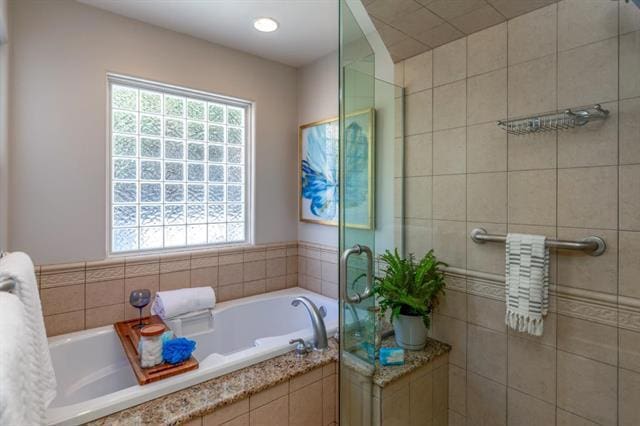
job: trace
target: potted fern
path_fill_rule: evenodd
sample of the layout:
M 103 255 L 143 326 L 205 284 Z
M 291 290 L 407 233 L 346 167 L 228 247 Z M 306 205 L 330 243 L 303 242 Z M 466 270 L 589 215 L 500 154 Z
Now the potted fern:
M 393 253 L 388 250 L 381 257 L 387 266 L 382 277 L 376 277 L 374 292 L 378 299 L 382 315 L 390 311 L 392 323 L 394 327 L 396 343 L 403 348 L 413 350 L 421 350 L 425 345 L 432 312 L 438 301 L 438 297 L 443 294 L 445 285 L 444 274 L 440 267 L 447 265 L 439 261 L 431 249 L 419 262 L 415 261 L 414 255 L 410 254 L 408 258 L 401 257 L 396 249 Z

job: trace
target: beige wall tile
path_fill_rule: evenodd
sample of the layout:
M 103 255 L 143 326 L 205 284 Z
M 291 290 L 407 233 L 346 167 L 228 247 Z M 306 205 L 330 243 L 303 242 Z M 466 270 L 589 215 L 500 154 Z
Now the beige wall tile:
M 532 426 L 551 425 L 555 424 L 556 409 L 554 404 L 548 403 L 532 397 L 511 388 L 508 388 L 508 405 L 507 409 L 509 425 Z
M 408 59 L 404 63 L 404 85 L 406 94 L 409 94 L 421 91 L 432 87 L 432 70 L 433 66 L 432 59 L 432 51 L 428 51 Z
M 440 130 L 464 126 L 466 123 L 466 111 L 467 99 L 466 92 L 467 80 L 461 80 L 456 82 L 437 87 L 433 91 L 433 130 Z
M 202 426 L 202 417 L 197 417 L 199 418 L 195 418 L 183 424 L 186 426 Z
M 405 165 L 404 176 L 410 177 L 413 176 L 428 176 L 432 174 L 432 133 L 425 133 L 423 134 L 410 136 L 405 139 L 405 149 L 404 153 L 405 161 Z
M 505 270 L 505 250 L 503 245 L 499 244 L 477 244 L 470 237 L 467 241 L 467 268 L 468 270 L 499 274 L 504 274 Z M 481 223 L 467 222 L 467 230 L 469 235 L 474 228 L 482 228 L 486 230 L 490 233 L 499 234 L 506 234 L 507 230 L 504 224 Z
M 492 381 L 470 372 L 468 372 L 467 379 L 467 424 L 489 426 L 495 426 L 506 425 L 506 386 Z
M 557 313 L 550 312 L 544 317 L 543 326 L 543 336 L 533 336 L 526 333 L 519 332 L 511 329 L 507 330 L 510 336 L 515 336 L 521 338 L 530 340 L 536 343 L 554 347 L 556 346 L 557 324 Z
M 244 272 L 243 270 L 244 281 L 252 281 L 260 279 L 264 279 L 266 276 L 266 263 L 263 259 L 259 261 L 255 261 L 249 262 L 244 263 Z
M 507 69 L 503 68 L 498 70 L 472 77 L 468 79 L 467 96 L 468 96 L 467 115 L 467 123 L 474 124 L 505 119 L 507 115 Z
M 496 173 L 467 174 L 467 219 L 471 221 L 482 222 L 505 223 L 507 219 L 507 173 L 501 172 Z
M 249 281 L 245 281 L 243 285 L 243 297 L 245 297 L 264 293 L 266 290 L 266 279 L 259 279 L 261 280 Z
M 466 378 L 467 374 L 465 369 L 453 365 L 449 365 L 449 402 L 448 400 L 449 409 L 454 411 L 459 414 L 464 416 L 466 412 Z
M 514 336 L 510 336 L 508 346 L 508 380 L 509 386 L 540 399 L 551 403 L 555 403 L 556 397 L 556 350 L 551 347 L 539 344 L 530 340 Z
M 434 86 L 438 86 L 462 79 L 466 78 L 467 62 L 467 40 L 464 38 L 444 45 L 433 50 L 433 78 Z
M 640 373 L 640 333 L 633 331 L 622 329 L 618 329 L 619 339 L 619 359 L 620 367 L 626 369 L 633 370 Z
M 433 176 L 433 210 L 432 217 L 435 219 L 452 220 L 464 221 L 466 218 L 466 175 L 462 174 L 458 175 Z
M 558 271 L 557 280 L 558 284 L 601 292 L 617 293 L 618 257 L 617 231 L 568 228 L 558 228 L 558 238 L 566 240 L 579 240 L 591 235 L 599 236 L 607 242 L 607 250 L 603 255 L 595 257 L 578 251 L 558 250 L 557 271 Z
M 114 324 L 115 323 L 124 320 L 124 303 L 88 309 L 86 311 L 85 328 L 91 328 Z
M 321 426 L 322 422 L 323 403 L 322 396 L 322 381 L 317 381 L 309 385 L 291 393 L 289 397 L 289 425 L 294 426 Z
M 286 258 L 275 258 L 267 260 L 266 265 L 266 277 L 270 278 L 275 277 L 286 275 L 287 271 L 286 270 Z
M 218 267 L 217 266 L 213 267 L 208 267 L 204 268 L 192 269 L 190 275 L 190 287 L 196 287 L 208 286 L 216 288 L 218 284 Z
M 603 2 L 595 0 L 564 0 L 558 3 L 558 46 L 561 51 L 610 38 L 615 37 L 618 33 L 618 2 Z
M 617 225 L 617 195 L 616 191 L 618 178 L 618 172 L 617 167 L 593 167 L 589 168 L 563 169 L 558 170 L 558 226 L 592 228 L 615 229 Z
M 468 328 L 467 368 L 470 372 L 475 373 L 499 383 L 506 384 L 507 380 L 507 334 L 498 332 L 474 325 L 469 325 Z
M 618 359 L 618 337 L 616 328 L 609 326 L 563 315 L 558 315 L 557 336 L 557 341 L 558 349 L 592 359 L 614 365 L 617 365 Z
M 619 266 L 620 275 L 619 278 L 619 293 L 625 296 L 634 297 L 640 299 L 640 232 L 628 232 L 624 231 L 619 233 L 620 241 L 619 251 L 620 249 Z
M 59 314 L 44 316 L 44 320 L 46 331 L 48 336 L 55 336 L 81 330 L 85 328 L 85 310 L 76 311 Z
M 190 270 L 180 271 L 176 272 L 164 273 L 160 274 L 160 290 L 164 291 L 169 290 L 173 290 L 183 288 L 188 288 L 190 285 Z
M 466 322 L 443 316 L 434 313 L 433 317 L 432 330 L 433 337 L 451 345 L 452 349 L 449 355 L 449 361 L 453 364 L 466 369 L 466 352 L 467 326 Z
M 410 425 L 428 425 L 434 413 L 433 401 L 434 393 L 432 372 L 430 372 L 411 380 L 409 384 L 410 412 Z
M 497 300 L 470 294 L 467 294 L 468 323 L 475 324 L 500 332 L 506 332 L 505 319 L 506 308 L 504 300 Z
M 237 264 L 233 264 L 223 265 L 219 266 L 218 279 L 218 286 L 225 286 L 230 284 L 241 283 L 243 280 L 243 266 L 242 262 Z
M 620 380 L 619 389 L 619 425 L 624 426 L 630 426 L 637 425 L 640 418 L 640 407 L 637 402 L 640 401 L 640 374 L 625 370 L 619 369 L 619 376 Z
M 558 167 L 562 168 L 571 167 L 597 166 L 606 165 L 617 165 L 618 161 L 618 102 L 602 104 L 610 113 L 606 120 L 596 121 L 584 126 L 558 132 Z
M 287 264 L 287 274 L 297 273 L 298 271 L 298 256 L 287 256 L 286 260 Z
M 467 173 L 489 172 L 506 171 L 507 165 L 507 134 L 492 122 L 467 127 Z
M 464 173 L 466 170 L 466 128 L 462 127 L 453 129 L 433 132 L 433 171 L 434 175 Z
M 616 425 L 617 404 L 616 400 L 617 390 L 617 368 L 612 366 L 567 353 L 559 350 L 557 356 L 558 367 L 557 384 L 557 404 L 561 408 L 603 425 Z
M 405 124 L 405 135 L 408 136 L 428 132 L 432 130 L 432 90 L 426 90 L 424 91 L 411 94 L 405 97 L 405 112 L 404 116 Z
M 504 17 L 494 8 L 486 3 L 485 5 L 469 13 L 452 19 L 451 21 L 454 26 L 458 28 L 466 34 L 471 34 L 504 21 Z
M 468 57 L 468 75 L 472 76 L 501 68 L 507 66 L 507 23 L 502 23 L 469 35 L 467 39 Z
M 530 60 L 539 58 L 556 52 L 557 28 L 557 6 L 554 4 L 508 21 L 508 50 L 509 66 Z
M 74 285 L 70 286 L 51 288 L 41 290 L 40 296 L 42 301 L 43 315 L 47 316 L 49 315 L 58 314 L 85 309 L 85 285 Z
M 434 361 L 434 369 L 431 373 L 433 377 L 433 398 L 434 424 L 438 424 L 438 420 L 444 415 L 446 416 L 448 409 L 448 379 L 449 375 L 448 370 L 448 363 L 446 357 L 443 357 L 443 364 L 436 368 L 438 360 Z M 446 420 L 444 424 L 446 426 Z
M 405 231 L 405 236 L 406 252 L 415 254 L 418 257 L 420 257 L 433 248 L 432 237 L 432 223 L 430 220 L 410 219 L 406 219 L 404 227 Z
M 401 61 L 394 64 L 394 85 L 401 87 L 404 87 L 404 71 L 405 61 Z M 384 37 L 382 33 L 381 27 L 388 26 L 380 21 L 374 18 L 372 18 L 373 23 L 383 39 L 383 41 L 386 45 L 390 45 L 394 43 L 389 43 L 389 40 Z M 396 41 L 400 41 L 404 35 L 400 32 L 396 30 L 401 35 Z
M 640 77 L 637 72 L 640 67 L 640 31 L 638 31 L 621 36 L 619 45 L 620 51 L 620 94 L 621 98 L 628 98 L 640 96 Z
M 106 281 L 96 282 L 87 284 L 85 289 L 86 295 L 85 303 L 87 308 L 92 308 L 96 307 L 116 304 L 121 302 L 124 298 L 124 279 L 117 279 Z
M 398 426 L 410 424 L 410 398 L 409 385 L 407 384 L 399 391 L 393 395 L 382 399 L 381 416 L 381 424 Z
M 322 414 L 323 425 L 333 425 L 338 419 L 337 413 L 339 406 L 339 402 L 338 387 L 339 385 L 336 374 L 332 374 L 322 379 L 323 416 Z
M 217 410 L 203 417 L 203 426 L 216 426 L 221 425 L 248 412 L 249 410 L 249 399 L 247 398 Z
M 432 177 L 413 177 L 405 179 L 405 216 L 411 218 L 426 219 L 431 217 L 431 211 Z
M 509 172 L 508 177 L 508 218 L 510 223 L 537 225 L 556 225 L 556 170 L 538 170 L 536 171 L 529 171 Z
M 557 132 L 551 131 L 538 134 L 522 135 L 508 135 L 508 168 L 510 171 L 544 169 L 556 168 L 557 164 Z
M 433 220 L 433 247 L 436 252 L 439 253 L 438 257 L 444 262 L 453 267 L 466 267 L 466 239 L 468 238 L 466 234 L 466 223 L 462 222 Z
M 322 369 L 315 369 L 311 371 L 302 375 L 296 377 L 290 380 L 290 392 L 298 390 L 322 379 Z
M 266 281 L 266 292 L 276 291 L 279 290 L 283 289 L 287 287 L 287 277 L 285 276 L 279 276 L 281 277 L 267 278 Z
M 556 421 L 557 426 L 598 426 L 598 424 L 582 417 L 580 417 L 574 414 L 558 408 L 557 411 Z
M 465 426 L 466 424 L 466 417 L 454 411 L 450 410 L 449 409 L 448 418 L 448 425 L 451 426 Z
M 603 103 L 617 99 L 618 93 L 618 42 L 616 37 L 560 53 L 558 59 L 558 108 L 567 108 L 594 103 Z M 582 78 L 575 78 L 579 74 Z M 583 70 L 591 70 L 587 73 Z
M 285 395 L 254 410 L 252 409 L 249 414 L 250 420 L 249 424 L 252 426 L 278 426 L 282 425 L 284 426 L 288 425 L 289 397 Z
M 441 46 L 447 44 L 452 40 L 461 39 L 465 35 L 453 26 L 447 23 L 443 23 L 443 24 L 419 34 L 415 36 L 420 42 L 425 43 L 429 46 Z
M 232 284 L 220 286 L 217 291 L 217 300 L 220 302 L 231 300 L 243 297 L 243 283 L 238 283 L 236 284 Z
M 446 292 L 445 296 L 440 298 L 440 302 L 436 310 L 439 314 L 448 316 L 465 321 L 467 316 L 466 297 L 464 292 L 448 289 Z
M 639 231 L 640 229 L 640 165 L 625 165 L 620 167 L 620 229 Z
M 527 62 L 511 66 L 508 70 L 508 111 L 509 117 L 516 117 L 536 113 L 547 112 L 556 109 L 556 55 L 552 54 Z
M 640 163 L 640 146 L 637 142 L 640 138 L 640 98 L 621 100 L 620 105 L 620 126 L 619 135 L 620 157 L 620 163 L 625 164 Z

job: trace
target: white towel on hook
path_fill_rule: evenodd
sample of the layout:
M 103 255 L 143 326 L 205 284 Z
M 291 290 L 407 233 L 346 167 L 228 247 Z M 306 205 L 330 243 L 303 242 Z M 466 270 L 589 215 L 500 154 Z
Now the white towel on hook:
M 13 424 L 36 425 L 44 424 L 46 419 L 46 409 L 56 395 L 56 381 L 50 355 L 33 263 L 27 254 L 17 252 L 6 255 L 0 260 L 0 279 L 11 279 L 16 283 L 12 294 L 2 294 L 0 313 L 0 326 L 3 341 L 0 354 L 0 424 Z M 13 335 L 6 330 L 15 327 L 16 331 Z
M 511 329 L 537 336 L 543 335 L 543 317 L 548 313 L 549 299 L 549 252 L 546 246 L 546 238 L 542 236 L 521 234 L 508 234 L 506 241 L 506 323 Z

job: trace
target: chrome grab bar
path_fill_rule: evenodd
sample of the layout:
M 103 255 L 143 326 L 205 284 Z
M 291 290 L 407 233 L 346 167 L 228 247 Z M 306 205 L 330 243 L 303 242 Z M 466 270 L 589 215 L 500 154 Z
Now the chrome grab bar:
M 370 248 L 363 245 L 357 244 L 352 247 L 344 251 L 340 259 L 340 285 L 344 288 L 343 297 L 349 303 L 359 303 L 373 294 L 373 278 L 374 274 L 373 259 L 373 254 Z M 347 280 L 347 266 L 349 257 L 353 254 L 361 254 L 365 253 L 367 257 L 367 269 L 366 274 L 367 284 L 364 291 L 353 296 L 349 295 Z

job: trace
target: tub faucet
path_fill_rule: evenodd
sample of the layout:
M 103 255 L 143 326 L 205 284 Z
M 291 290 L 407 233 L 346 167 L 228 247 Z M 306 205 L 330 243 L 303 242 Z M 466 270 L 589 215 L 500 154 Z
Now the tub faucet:
M 314 350 L 323 350 L 328 348 L 328 342 L 325 324 L 320 311 L 314 303 L 308 298 L 304 296 L 298 296 L 291 303 L 292 306 L 297 307 L 302 303 L 307 310 L 313 327 L 314 335 L 312 346 Z

